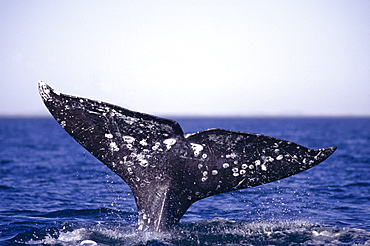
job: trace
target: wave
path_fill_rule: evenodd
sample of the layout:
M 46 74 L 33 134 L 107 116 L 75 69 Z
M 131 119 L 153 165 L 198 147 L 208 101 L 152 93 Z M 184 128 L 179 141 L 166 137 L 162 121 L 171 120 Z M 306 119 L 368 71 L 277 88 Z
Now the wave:
M 137 231 L 135 225 L 106 224 L 98 223 L 94 225 L 86 226 L 81 226 L 74 224 L 64 224 L 59 228 L 48 234 L 44 234 L 43 238 L 34 238 L 22 243 L 33 245 L 131 245 L 355 245 L 366 245 L 370 244 L 370 232 L 360 229 L 355 229 L 330 227 L 299 220 L 246 222 L 244 221 L 240 222 L 221 219 L 212 219 L 203 221 L 182 223 L 172 231 L 165 233 L 157 233 Z

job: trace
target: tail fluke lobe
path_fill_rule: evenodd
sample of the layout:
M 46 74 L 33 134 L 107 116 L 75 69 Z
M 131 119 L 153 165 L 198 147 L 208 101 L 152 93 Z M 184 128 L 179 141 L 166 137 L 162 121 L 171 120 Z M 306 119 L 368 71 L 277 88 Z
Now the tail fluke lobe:
M 212 195 L 239 189 L 251 187 L 271 182 L 288 177 L 308 169 L 318 164 L 327 158 L 335 151 L 336 147 L 316 150 L 307 148 L 291 142 L 262 135 L 216 129 L 212 129 L 189 135 L 186 139 L 192 144 L 196 144 L 202 147 L 198 164 L 188 168 L 194 173 L 192 181 L 197 184 L 198 199 Z
M 56 91 L 43 82 L 39 82 L 39 92 L 46 106 L 57 121 L 75 140 L 106 165 L 118 174 L 130 185 L 137 186 L 136 182 L 130 182 L 131 179 L 136 180 L 135 174 L 139 175 L 147 167 L 154 167 L 159 160 L 164 159 L 164 155 L 167 150 L 167 146 L 173 145 L 178 137 L 183 137 L 183 131 L 177 122 L 137 112 L 132 111 L 107 103 L 63 94 Z

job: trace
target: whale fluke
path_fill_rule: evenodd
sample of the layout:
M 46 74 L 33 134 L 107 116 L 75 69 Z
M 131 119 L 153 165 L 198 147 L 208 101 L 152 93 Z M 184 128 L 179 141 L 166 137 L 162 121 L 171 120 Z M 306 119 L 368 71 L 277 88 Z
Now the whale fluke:
M 80 144 L 123 179 L 132 190 L 138 208 L 139 218 L 139 230 L 158 231 L 166 231 L 178 222 L 192 203 L 206 197 L 230 191 L 252 187 L 288 177 L 313 167 L 326 159 L 335 151 L 337 147 L 332 147 L 320 149 L 310 149 L 291 142 L 263 135 L 217 129 L 210 129 L 191 134 L 185 134 L 178 123 L 174 121 L 150 115 L 133 111 L 107 103 L 63 94 L 56 91 L 46 84 L 39 81 L 39 93 L 49 111 L 62 127 Z

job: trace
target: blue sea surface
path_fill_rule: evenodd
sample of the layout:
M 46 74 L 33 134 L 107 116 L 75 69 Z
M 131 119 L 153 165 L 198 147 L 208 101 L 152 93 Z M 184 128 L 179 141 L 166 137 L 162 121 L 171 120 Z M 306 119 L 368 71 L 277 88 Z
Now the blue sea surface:
M 127 185 L 115 174 L 91 155 L 68 135 L 53 118 L 0 118 L 0 245 L 370 245 L 370 118 L 176 118 L 186 133 L 190 133 L 209 128 L 218 128 L 262 134 L 287 140 L 312 148 L 319 148 L 337 146 L 338 150 L 324 162 L 309 170 L 286 179 L 256 187 L 213 196 L 194 203 L 174 230 L 167 233 L 154 233 L 137 231 L 137 212 L 133 196 Z

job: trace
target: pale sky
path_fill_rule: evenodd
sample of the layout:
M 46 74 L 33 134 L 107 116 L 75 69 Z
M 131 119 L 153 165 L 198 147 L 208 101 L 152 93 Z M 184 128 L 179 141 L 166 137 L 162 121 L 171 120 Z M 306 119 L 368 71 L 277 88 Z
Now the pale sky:
M 109 102 L 137 111 L 160 115 L 237 116 L 267 115 L 272 116 L 298 115 L 317 116 L 370 116 L 370 1 L 346 0 L 248 1 L 225 0 L 221 1 L 164 1 L 138 1 L 80 0 L 76 1 L 46 0 L 0 0 L 0 115 L 49 115 L 37 92 L 37 81 L 42 80 L 60 92 Z

